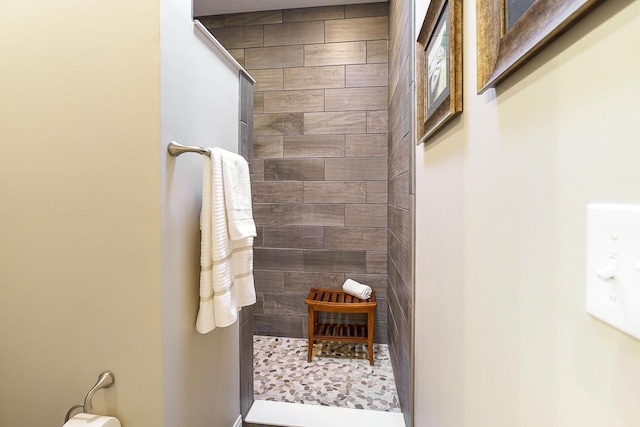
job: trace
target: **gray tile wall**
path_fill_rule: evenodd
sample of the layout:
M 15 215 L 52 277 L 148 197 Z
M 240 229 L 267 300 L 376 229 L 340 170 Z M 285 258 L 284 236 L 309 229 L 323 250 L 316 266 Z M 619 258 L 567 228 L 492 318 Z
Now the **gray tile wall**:
M 414 83 L 413 68 L 413 47 L 415 43 L 413 9 L 411 0 L 391 0 L 389 4 L 390 35 L 389 40 L 389 126 L 388 151 L 389 155 L 388 172 L 389 180 L 388 197 L 388 307 L 389 340 L 390 352 L 402 410 L 407 425 L 411 427 L 413 416 L 413 335 L 414 295 L 413 258 L 413 209 L 412 164 L 415 136 L 412 112 L 413 106 L 412 96 Z
M 253 373 L 253 306 L 243 308 L 240 313 L 240 349 L 239 353 L 240 357 L 240 383 L 241 413 L 244 419 L 247 415 L 254 400 Z M 253 116 L 253 83 L 241 72 L 239 76 L 240 80 L 239 107 L 239 153 L 250 163 L 250 171 L 253 160 L 252 126 Z
M 238 152 L 249 162 L 251 172 L 252 169 L 253 153 L 253 84 L 243 72 L 239 73 L 240 85 L 240 90 L 239 99 L 240 103 L 239 116 L 239 148 Z
M 240 392 L 241 412 L 243 419 L 247 415 L 254 400 L 253 367 L 253 330 L 254 326 L 253 311 L 253 307 L 249 306 L 242 309 L 239 314 L 240 324 Z
M 256 80 L 254 88 L 254 121 L 253 170 L 254 216 L 259 230 L 255 243 L 254 264 L 258 302 L 254 308 L 254 330 L 256 334 L 297 337 L 307 336 L 307 311 L 303 300 L 311 287 L 340 288 L 347 277 L 364 282 L 376 289 L 379 305 L 376 315 L 376 342 L 387 342 L 387 300 L 388 220 L 403 221 L 401 214 L 387 214 L 389 166 L 387 152 L 388 126 L 388 3 L 365 4 L 270 11 L 198 18 Z

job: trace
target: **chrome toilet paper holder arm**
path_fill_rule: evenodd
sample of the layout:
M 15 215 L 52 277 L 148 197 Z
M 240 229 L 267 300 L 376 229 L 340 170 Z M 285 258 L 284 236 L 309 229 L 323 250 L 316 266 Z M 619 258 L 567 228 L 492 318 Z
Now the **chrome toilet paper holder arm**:
M 70 418 L 74 411 L 81 408 L 83 413 L 89 413 L 93 410 L 92 399 L 95 392 L 101 389 L 109 388 L 113 385 L 115 381 L 115 377 L 111 371 L 105 371 L 100 374 L 96 383 L 90 390 L 87 394 L 84 400 L 84 403 L 72 406 L 68 411 L 65 417 L 65 424 Z

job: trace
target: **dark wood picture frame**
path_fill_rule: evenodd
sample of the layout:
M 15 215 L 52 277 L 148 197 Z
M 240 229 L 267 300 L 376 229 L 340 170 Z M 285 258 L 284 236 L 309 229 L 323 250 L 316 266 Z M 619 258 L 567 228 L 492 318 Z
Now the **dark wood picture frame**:
M 555 38 L 595 7 L 603 0 L 536 0 L 513 25 L 510 29 L 506 30 L 504 14 L 505 6 L 505 0 L 477 0 L 476 6 L 477 12 L 476 20 L 477 28 L 477 85 L 478 95 L 498 84 L 551 42 Z
M 462 0 L 431 0 L 425 18 L 416 43 L 417 125 L 418 144 L 426 141 L 451 119 L 462 112 Z M 438 81 L 438 85 L 434 88 L 433 81 Z M 433 79 L 428 78 L 431 70 Z

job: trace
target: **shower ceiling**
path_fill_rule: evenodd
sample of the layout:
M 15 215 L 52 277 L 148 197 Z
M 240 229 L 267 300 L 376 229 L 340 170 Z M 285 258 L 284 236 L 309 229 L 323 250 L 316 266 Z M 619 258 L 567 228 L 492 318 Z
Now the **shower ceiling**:
M 246 12 L 309 7 L 337 5 L 378 2 L 387 0 L 193 0 L 193 10 L 194 16 L 202 16 Z

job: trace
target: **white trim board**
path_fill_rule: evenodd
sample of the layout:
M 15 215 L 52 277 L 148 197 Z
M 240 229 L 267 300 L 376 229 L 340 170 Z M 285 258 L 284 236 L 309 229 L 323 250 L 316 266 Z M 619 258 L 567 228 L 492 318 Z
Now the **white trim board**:
M 404 417 L 401 412 L 388 412 L 356 409 L 315 405 L 255 400 L 245 419 L 247 423 L 292 427 L 337 427 L 341 426 L 356 427 L 405 427 Z

